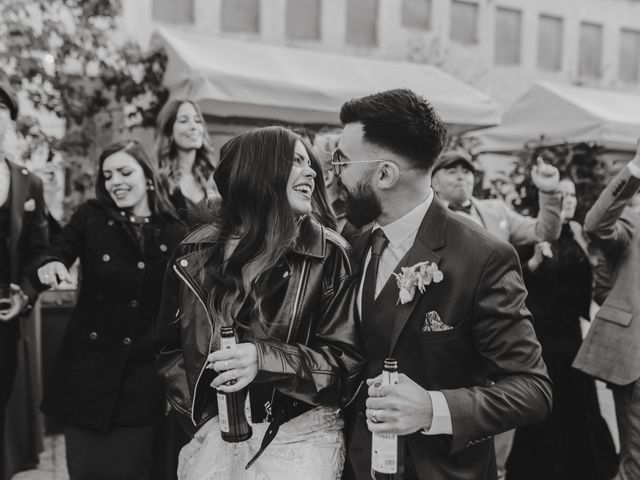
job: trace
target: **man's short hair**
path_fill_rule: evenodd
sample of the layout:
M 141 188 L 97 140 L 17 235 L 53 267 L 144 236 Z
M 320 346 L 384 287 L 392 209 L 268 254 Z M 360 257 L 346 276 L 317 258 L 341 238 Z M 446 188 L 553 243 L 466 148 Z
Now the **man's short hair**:
M 340 119 L 343 124 L 359 122 L 363 124 L 364 137 L 368 142 L 387 149 L 407 159 L 416 167 L 430 169 L 446 145 L 447 139 L 447 129 L 445 123 L 427 100 L 408 89 L 394 89 L 347 101 L 341 108 Z

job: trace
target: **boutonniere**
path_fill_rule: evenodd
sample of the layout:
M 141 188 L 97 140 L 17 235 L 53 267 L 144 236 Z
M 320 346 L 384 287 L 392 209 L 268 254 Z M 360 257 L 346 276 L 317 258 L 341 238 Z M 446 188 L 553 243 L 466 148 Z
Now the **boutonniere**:
M 400 274 L 393 274 L 396 278 L 399 291 L 398 303 L 406 304 L 414 299 L 416 288 L 423 294 L 426 289 L 426 287 L 432 283 L 440 283 L 444 277 L 442 271 L 439 270 L 436 263 L 425 261 L 416 264 L 410 267 L 402 267 Z

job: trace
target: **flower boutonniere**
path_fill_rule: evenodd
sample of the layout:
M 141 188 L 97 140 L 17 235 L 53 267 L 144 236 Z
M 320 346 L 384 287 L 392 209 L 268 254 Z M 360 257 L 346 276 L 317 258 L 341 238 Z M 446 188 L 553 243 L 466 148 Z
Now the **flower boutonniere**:
M 444 277 L 442 271 L 439 270 L 436 263 L 425 261 L 416 264 L 410 267 L 402 267 L 400 274 L 393 274 L 396 278 L 399 290 L 400 288 L 398 302 L 404 304 L 414 300 L 416 287 L 422 295 L 426 289 L 426 287 L 432 283 L 440 283 Z

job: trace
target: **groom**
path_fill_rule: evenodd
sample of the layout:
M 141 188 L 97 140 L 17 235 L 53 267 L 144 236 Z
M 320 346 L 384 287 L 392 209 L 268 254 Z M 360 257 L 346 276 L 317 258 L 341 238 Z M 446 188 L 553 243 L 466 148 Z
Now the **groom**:
M 347 191 L 347 216 L 354 225 L 368 226 L 350 240 L 362 273 L 358 295 L 367 360 L 367 383 L 352 405 L 348 454 L 355 479 L 370 479 L 371 459 L 371 432 L 398 434 L 406 440 L 405 480 L 496 479 L 493 435 L 513 428 L 545 419 L 551 409 L 551 386 L 524 302 L 526 297 L 517 256 L 510 245 L 497 239 L 472 221 L 450 212 L 435 200 L 430 185 L 431 169 L 446 143 L 446 127 L 430 104 L 410 90 L 391 90 L 352 100 L 341 106 L 341 121 L 346 124 L 331 165 Z M 381 387 L 378 380 L 385 357 L 396 358 L 401 375 L 398 385 Z M 393 273 L 405 282 L 401 290 Z M 415 285 L 423 280 L 422 290 Z

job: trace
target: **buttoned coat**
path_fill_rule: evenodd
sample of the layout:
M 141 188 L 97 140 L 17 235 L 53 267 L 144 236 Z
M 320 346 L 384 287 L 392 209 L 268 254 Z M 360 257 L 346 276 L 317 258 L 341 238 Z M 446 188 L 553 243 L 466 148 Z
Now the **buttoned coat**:
M 419 431 L 404 437 L 420 480 L 491 480 L 496 478 L 493 435 L 513 428 L 545 419 L 551 410 L 551 385 L 532 326 L 530 313 L 525 306 L 526 293 L 517 256 L 512 246 L 497 239 L 471 220 L 447 210 L 439 202 L 432 202 L 420 226 L 414 244 L 397 266 L 395 272 L 425 261 L 435 263 L 444 276 L 441 282 L 428 284 L 424 293 L 417 291 L 413 300 L 403 304 L 398 301 L 399 291 L 395 278 L 390 277 L 375 301 L 372 316 L 361 319 L 367 360 L 366 375 L 370 378 L 381 373 L 384 358 L 392 357 L 398 360 L 398 369 L 426 390 L 442 391 L 450 411 L 453 435 L 423 435 Z M 371 434 L 367 428 L 365 415 L 366 387 L 352 405 L 348 453 L 357 480 L 370 479 Z M 351 239 L 355 264 L 363 265 L 371 229 Z M 429 328 L 429 321 L 437 315 L 443 325 L 436 330 Z
M 539 212 L 536 219 L 518 214 L 503 201 L 496 199 L 489 199 L 483 200 L 472 198 L 472 202 L 478 213 L 485 228 L 500 239 L 515 245 L 533 244 L 542 241 L 552 241 L 557 239 L 561 233 L 562 222 L 560 217 L 561 207 L 561 198 L 555 194 L 550 194 L 539 192 Z
M 89 201 L 80 207 L 52 244 L 45 257 L 36 262 L 38 266 L 57 259 L 69 268 L 76 259 L 80 259 L 80 285 L 77 303 L 69 322 L 45 395 L 42 408 L 45 413 L 55 415 L 65 424 L 102 430 L 117 426 L 130 426 L 151 424 L 163 405 L 162 387 L 156 376 L 154 330 L 159 307 L 163 276 L 168 260 L 185 232 L 185 227 L 177 221 L 158 216 L 154 221 L 154 230 L 143 251 L 131 228 L 128 218 L 96 201 Z
M 640 379 L 640 215 L 626 207 L 635 193 L 640 189 L 640 180 L 632 175 L 626 166 L 607 187 L 586 215 L 584 230 L 596 244 L 600 246 L 612 268 L 611 290 L 596 315 L 594 320 L 574 362 L 574 366 L 586 373 L 610 383 L 623 386 Z

